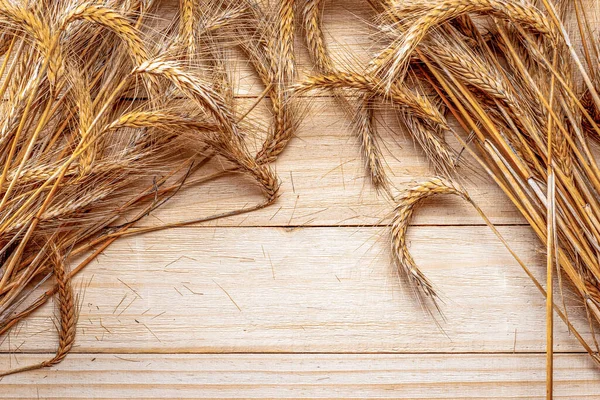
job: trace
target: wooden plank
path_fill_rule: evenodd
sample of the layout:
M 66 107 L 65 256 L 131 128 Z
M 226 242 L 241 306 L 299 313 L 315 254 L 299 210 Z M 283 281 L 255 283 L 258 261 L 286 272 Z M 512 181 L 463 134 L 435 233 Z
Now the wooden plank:
M 189 399 L 226 398 L 297 399 L 301 398 L 322 399 L 369 399 L 373 398 L 436 399 L 543 399 L 545 394 L 545 367 L 543 355 L 516 355 L 508 354 L 486 355 L 473 354 L 441 355 L 383 355 L 275 354 L 159 355 L 71 354 L 61 365 L 52 368 L 4 378 L 2 382 L 2 399 L 42 398 L 47 399 L 147 399 L 170 398 Z M 555 358 L 555 399 L 596 399 L 600 390 L 600 374 L 589 358 L 580 354 L 562 354 Z M 20 366 L 40 360 L 40 356 L 23 355 L 18 358 Z M 7 361 L 1 361 L 0 368 L 7 368 Z
M 388 254 L 387 230 L 379 228 L 219 228 L 176 229 L 124 239 L 108 249 L 76 279 L 75 286 L 79 288 L 81 308 L 75 352 L 419 352 L 536 352 L 545 350 L 545 318 L 544 299 L 487 227 L 416 227 L 411 230 L 409 240 L 414 257 L 442 295 L 445 320 L 436 314 L 437 322 L 420 308 L 406 284 L 399 284 Z M 2 351 L 52 351 L 56 345 L 52 303 L 3 338 Z M 503 227 L 502 231 L 526 263 L 541 275 L 544 270 L 540 247 L 527 227 Z M 556 321 L 556 351 L 582 351 L 580 345 L 561 322 Z M 567 290 L 570 317 L 584 334 L 588 331 L 583 310 Z
M 213 221 L 211 225 L 228 226 L 268 226 L 301 225 L 324 226 L 334 225 L 351 226 L 378 225 L 388 223 L 394 204 L 377 193 L 365 175 L 365 170 L 356 136 L 352 131 L 350 120 L 331 98 L 302 99 L 308 108 L 306 117 L 297 134 L 283 154 L 273 167 L 281 181 L 281 196 L 276 203 L 266 209 L 235 217 Z M 227 176 L 218 180 L 182 190 L 167 204 L 142 221 L 141 225 L 155 225 L 211 215 L 261 202 L 262 198 L 256 185 L 249 178 Z M 401 130 L 390 111 L 379 115 L 380 133 L 389 176 L 396 193 L 436 174 L 412 138 Z M 492 181 L 465 156 L 469 164 L 463 169 L 469 178 L 464 180 L 464 185 L 492 221 L 499 224 L 525 223 L 525 221 Z M 426 210 L 416 214 L 414 224 L 459 225 L 483 224 L 482 219 L 469 204 L 453 197 L 440 197 L 427 203 Z M 265 118 L 266 105 L 261 105 L 250 116 L 254 119 Z M 251 100 L 241 99 L 240 110 L 249 109 Z M 263 129 L 258 134 L 263 136 L 267 130 Z M 250 143 L 256 146 L 257 140 Z

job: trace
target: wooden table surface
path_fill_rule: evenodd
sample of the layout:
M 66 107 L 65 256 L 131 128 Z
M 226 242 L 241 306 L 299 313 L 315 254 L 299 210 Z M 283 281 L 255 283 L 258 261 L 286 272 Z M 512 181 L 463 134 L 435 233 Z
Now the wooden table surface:
M 0 398 L 88 399 L 149 398 L 413 398 L 425 399 L 470 398 L 500 399 L 545 398 L 545 299 L 471 207 L 449 197 L 427 203 L 417 215 L 408 237 L 415 259 L 443 295 L 442 315 L 429 316 L 415 301 L 410 288 L 399 282 L 390 260 L 387 223 L 393 206 L 370 187 L 348 118 L 326 92 L 305 100 L 307 115 L 298 133 L 275 166 L 282 183 L 282 196 L 275 205 L 254 213 L 208 223 L 135 236 L 117 241 L 75 279 L 81 307 L 75 348 L 65 361 L 53 368 L 7 377 L 0 381 Z M 261 200 L 255 187 L 243 179 L 230 177 L 187 190 L 147 218 L 143 224 L 172 222 L 236 208 Z M 542 278 L 545 267 L 543 249 L 525 222 L 490 180 L 476 169 L 468 174 L 471 194 L 527 264 Z M 338 60 L 360 62 L 376 49 L 367 21 L 370 15 L 364 1 L 328 2 L 324 24 L 332 51 Z M 600 372 L 561 321 L 556 324 L 555 398 L 600 399 Z M 45 359 L 56 347 L 54 304 L 48 304 L 5 337 L 0 347 L 0 368 L 4 369 Z M 412 139 L 397 129 L 392 115 L 380 112 L 378 118 L 390 174 L 397 190 L 431 176 L 432 170 Z M 262 89 L 243 61 L 235 71 L 240 109 L 249 108 Z M 584 310 L 568 290 L 565 295 L 573 323 L 589 337 Z M 301 71 L 311 70 L 305 50 L 298 39 L 298 64 Z M 261 106 L 251 113 L 259 119 Z

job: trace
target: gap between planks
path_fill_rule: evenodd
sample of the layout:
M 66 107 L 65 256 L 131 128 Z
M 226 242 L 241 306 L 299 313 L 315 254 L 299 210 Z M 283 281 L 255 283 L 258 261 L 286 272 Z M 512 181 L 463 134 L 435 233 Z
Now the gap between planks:
M 356 352 L 348 351 L 278 351 L 193 351 L 166 349 L 163 351 L 154 349 L 146 351 L 135 349 L 131 351 L 124 349 L 105 351 L 100 350 L 96 351 L 90 350 L 79 352 L 76 347 L 69 354 L 82 356 L 89 355 L 108 355 L 115 354 L 138 355 L 229 355 L 286 355 L 291 356 L 314 355 L 341 355 L 364 356 L 375 355 L 398 356 L 416 356 L 420 355 L 425 356 L 441 356 L 445 355 L 452 356 L 485 355 L 514 355 L 516 356 L 521 355 L 525 356 L 530 355 L 545 355 L 546 351 L 458 351 L 454 352 L 450 351 L 425 351 L 421 352 L 407 351 L 399 351 L 395 352 L 391 351 L 360 351 Z M 0 349 L 0 355 L 23 356 L 35 355 L 52 357 L 55 353 L 51 353 L 44 351 L 27 350 L 9 353 Z M 568 355 L 587 355 L 588 353 L 584 351 L 562 350 L 556 350 L 553 354 Z

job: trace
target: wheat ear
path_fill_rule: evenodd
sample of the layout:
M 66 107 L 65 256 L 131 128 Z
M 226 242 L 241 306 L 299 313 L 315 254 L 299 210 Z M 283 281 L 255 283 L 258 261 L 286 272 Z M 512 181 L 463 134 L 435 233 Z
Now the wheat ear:
M 404 276 L 420 290 L 420 294 L 430 297 L 435 302 L 437 294 L 431 283 L 418 267 L 410 253 L 406 241 L 406 234 L 413 215 L 416 208 L 420 202 L 429 197 L 440 194 L 449 194 L 456 195 L 470 202 L 471 201 L 467 193 L 461 189 L 456 188 L 453 184 L 442 178 L 433 178 L 405 191 L 398 197 L 393 219 L 391 225 L 391 247 L 392 255 L 400 273 Z
M 388 99 L 411 112 L 446 129 L 447 127 L 444 117 L 440 114 L 438 110 L 426 97 L 413 93 L 404 86 L 393 85 L 388 92 L 383 91 L 382 81 L 372 76 L 338 71 L 332 71 L 325 74 L 307 77 L 302 83 L 295 86 L 295 93 L 298 95 L 311 90 L 319 88 L 324 89 L 340 89 L 347 88 L 359 90 L 365 93 L 374 93 Z
M 58 290 L 58 305 L 60 318 L 59 331 L 59 345 L 56 353 L 54 357 L 40 363 L 14 369 L 0 373 L 0 377 L 22 372 L 51 366 L 61 362 L 66 356 L 71 349 L 74 343 L 76 332 L 76 307 L 74 301 L 70 275 L 65 270 L 64 258 L 59 254 L 57 249 L 54 249 L 52 258 L 53 268 Z

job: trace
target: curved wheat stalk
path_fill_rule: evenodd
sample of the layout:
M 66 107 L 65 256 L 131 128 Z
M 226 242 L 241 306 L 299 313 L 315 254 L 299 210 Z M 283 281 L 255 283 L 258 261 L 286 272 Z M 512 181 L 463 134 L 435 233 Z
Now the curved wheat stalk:
M 58 32 L 60 33 L 66 30 L 71 23 L 80 20 L 86 20 L 102 26 L 112 31 L 126 43 L 130 53 L 136 65 L 141 65 L 149 59 L 144 43 L 136 29 L 129 21 L 128 19 L 118 12 L 111 8 L 94 3 L 85 3 L 77 6 L 65 14 L 65 15 L 59 26 Z
M 70 351 L 74 343 L 76 332 L 76 308 L 69 274 L 65 270 L 64 257 L 60 256 L 57 249 L 53 249 L 52 261 L 54 275 L 57 283 L 58 291 L 58 307 L 60 318 L 60 322 L 58 326 L 59 336 L 59 345 L 56 353 L 54 357 L 41 363 L 14 369 L 0 373 L 0 377 L 22 372 L 51 366 L 61 362 Z
M 146 74 L 163 77 L 167 79 L 172 83 L 183 93 L 202 107 L 208 109 L 223 126 L 226 129 L 235 136 L 240 135 L 232 114 L 225 102 L 217 92 L 209 85 L 204 83 L 198 79 L 193 78 L 190 74 L 184 71 L 177 62 L 168 60 L 155 59 L 144 62 L 134 69 L 134 74 Z
M 556 38 L 556 31 L 547 19 L 536 8 L 512 1 L 498 0 L 439 0 L 434 3 L 417 0 L 413 2 L 409 1 L 395 3 L 390 12 L 405 15 L 424 13 L 421 17 L 411 24 L 403 34 L 371 61 L 369 69 L 374 72 L 384 80 L 386 89 L 390 90 L 392 86 L 404 77 L 410 56 L 418 45 L 433 28 L 455 18 L 468 13 L 489 14 L 522 24 L 539 33 L 548 35 L 552 39 Z
M 397 199 L 397 205 L 394 211 L 393 218 L 391 225 L 391 245 L 392 255 L 400 273 L 418 288 L 420 294 L 429 297 L 435 302 L 437 294 L 432 284 L 417 266 L 408 249 L 406 241 L 406 234 L 414 212 L 419 203 L 425 199 L 440 194 L 449 194 L 458 196 L 471 203 L 470 197 L 465 191 L 456 187 L 448 181 L 441 178 L 433 178 L 403 192 Z

